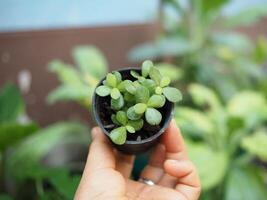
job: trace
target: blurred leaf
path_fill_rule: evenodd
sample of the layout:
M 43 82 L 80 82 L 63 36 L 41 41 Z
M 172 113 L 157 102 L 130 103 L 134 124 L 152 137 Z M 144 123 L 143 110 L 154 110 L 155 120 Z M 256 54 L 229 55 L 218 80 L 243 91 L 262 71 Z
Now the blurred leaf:
M 12 196 L 11 198 L 8 194 L 0 194 L 0 200 L 12 200 Z
M 149 72 L 149 77 L 158 85 L 160 85 L 160 82 L 162 78 L 162 76 L 160 72 L 156 67 L 152 67 Z
M 247 26 L 257 22 L 260 18 L 267 15 L 267 11 L 266 7 L 267 5 L 265 1 L 263 4 L 263 5 L 256 6 L 252 6 L 244 9 L 234 15 L 226 16 L 224 21 L 226 26 L 229 27 L 243 26 Z
M 117 80 L 115 75 L 111 73 L 108 73 L 106 77 L 106 81 L 107 85 L 111 87 L 111 88 L 115 88 L 117 84 Z
M 263 130 L 260 130 L 255 133 L 251 135 L 244 137 L 241 142 L 241 146 L 251 154 L 255 155 L 256 156 L 262 160 L 267 162 L 267 132 Z
M 148 60 L 147 60 L 143 62 L 142 65 L 142 75 L 143 77 L 147 77 L 149 74 L 150 70 L 153 66 L 153 65 L 152 61 Z
M 14 177 L 19 178 L 27 177 L 27 173 L 30 173 L 32 166 L 36 166 L 47 153 L 56 146 L 59 142 L 63 142 L 67 143 L 72 142 L 77 142 L 85 144 L 89 144 L 89 136 L 87 127 L 79 123 L 69 122 L 70 123 L 61 123 L 57 123 L 49 126 L 39 131 L 35 135 L 30 136 L 17 146 L 15 150 L 12 153 L 7 159 L 7 169 L 9 174 Z
M 207 133 L 209 138 L 211 136 L 209 135 L 214 133 L 214 127 L 215 129 L 213 122 L 209 118 L 204 112 L 201 112 L 195 109 L 184 107 L 177 107 L 175 111 L 175 118 L 178 125 L 180 126 L 183 133 L 191 135 L 197 135 L 202 137 L 203 138 Z
M 90 105 L 90 104 L 93 94 L 94 89 L 95 88 L 84 85 L 82 85 L 78 87 L 72 86 L 62 85 L 58 87 L 51 92 L 50 93 L 47 98 L 48 103 L 52 104 L 59 101 L 82 101 L 88 105 Z
M 197 48 L 197 46 L 188 40 L 184 38 L 180 37 L 170 37 L 168 38 L 162 38 L 154 42 L 151 42 L 145 43 L 134 48 L 129 52 L 129 59 L 132 61 L 140 61 L 150 59 L 152 60 L 157 58 L 161 58 L 167 56 L 182 56 L 191 52 L 195 51 Z
M 123 107 L 125 102 L 124 103 L 124 99 L 121 94 L 118 99 L 113 99 L 112 97 L 111 102 L 111 108 L 115 110 L 119 110 Z
M 202 106 L 209 105 L 213 110 L 217 110 L 221 108 L 221 104 L 217 96 L 213 90 L 205 86 L 198 84 L 191 84 L 189 87 L 189 92 L 191 95 L 194 101 L 197 105 Z
M 53 60 L 49 65 L 49 70 L 52 72 L 57 74 L 60 81 L 65 84 L 71 86 L 76 86 L 78 87 L 83 84 L 81 77 L 81 76 L 77 70 L 72 66 L 68 64 L 66 64 L 59 60 Z
M 261 200 L 265 200 L 267 195 L 266 187 L 262 179 L 257 171 L 257 169 L 243 169 L 235 168 L 231 170 L 230 170 L 226 184 L 225 193 L 225 199 L 228 200 L 250 200 L 254 199 Z
M 3 150 L 11 145 L 12 145 L 29 135 L 34 133 L 37 129 L 37 125 L 35 123 L 25 124 L 19 124 L 15 122 L 2 122 L 4 123 L 0 123 L 0 151 Z
M 157 125 L 160 124 L 161 120 L 162 120 L 162 116 L 160 112 L 157 110 L 153 108 L 147 108 L 146 113 L 145 111 L 145 116 L 146 120 L 149 124 L 153 126 L 153 125 Z
M 3 121 L 15 121 L 19 115 L 23 113 L 25 110 L 25 105 L 24 105 L 22 97 L 19 91 L 15 85 L 13 84 L 6 84 L 0 91 L 0 122 Z
M 211 35 L 211 38 L 215 45 L 218 46 L 228 48 L 232 51 L 240 53 L 241 52 L 247 53 L 251 51 L 253 46 L 252 41 L 246 36 L 242 34 L 233 32 L 226 32 L 224 33 L 220 32 L 216 32 Z
M 267 39 L 264 37 L 259 37 L 256 43 L 254 50 L 254 59 L 258 62 L 262 63 L 266 61 L 267 59 Z
M 96 93 L 100 96 L 105 97 L 103 96 L 108 96 L 110 94 L 111 90 L 111 88 L 107 86 L 103 85 L 99 86 L 96 88 Z
M 180 80 L 183 76 L 183 70 L 177 66 L 167 63 L 159 63 L 154 65 L 159 69 L 160 73 L 164 76 L 166 76 L 170 78 L 172 82 L 175 81 L 176 81 Z
M 202 0 L 203 10 L 204 13 L 211 11 L 215 11 L 226 4 L 227 2 L 228 4 L 229 0 L 211 0 L 213 1 L 207 0 Z
M 247 125 L 250 126 L 254 126 L 258 124 L 264 120 L 267 120 L 267 103 L 265 97 L 260 93 L 252 91 L 244 91 L 239 93 L 238 93 L 229 101 L 227 105 L 227 109 L 228 113 L 232 116 L 241 118 L 245 120 Z
M 96 48 L 93 46 L 78 46 L 80 47 L 76 47 L 73 51 L 73 56 L 76 63 L 83 73 L 86 73 L 92 75 L 96 78 L 100 78 L 104 77 L 107 71 L 107 62 L 104 56 L 101 52 L 101 51 Z
M 219 152 L 215 151 L 205 144 L 203 143 L 195 143 L 187 141 L 186 143 L 188 148 L 189 156 L 190 158 L 196 166 L 198 170 L 203 190 L 208 190 L 214 187 L 223 182 L 228 166 L 228 158 L 225 152 Z
M 77 188 L 80 181 L 80 175 L 70 176 L 70 174 L 65 170 L 60 170 L 52 176 L 49 177 L 49 180 L 58 192 L 64 196 L 66 198 L 70 200 L 74 198 L 75 192 Z

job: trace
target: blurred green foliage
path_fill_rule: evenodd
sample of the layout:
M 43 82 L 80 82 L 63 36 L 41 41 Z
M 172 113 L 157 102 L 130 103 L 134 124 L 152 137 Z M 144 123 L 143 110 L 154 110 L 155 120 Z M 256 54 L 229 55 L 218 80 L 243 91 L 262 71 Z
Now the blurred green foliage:
M 92 98 L 94 90 L 100 79 L 106 75 L 108 66 L 105 58 L 101 52 L 96 48 L 92 46 L 81 46 L 74 48 L 72 53 L 75 64 L 75 66 L 65 63 L 59 60 L 54 60 L 49 64 L 49 68 L 51 72 L 56 73 L 61 83 L 61 85 L 51 92 L 46 100 L 50 103 L 54 103 L 58 101 L 76 101 L 85 107 L 90 108 L 92 102 Z
M 266 5 L 245 8 L 231 15 L 224 14 L 224 7 L 232 1 L 222 0 L 211 1 L 205 0 L 192 0 L 188 1 L 172 0 L 162 0 L 160 12 L 159 16 L 161 21 L 162 31 L 155 41 L 145 43 L 137 46 L 130 51 L 129 56 L 130 60 L 135 61 L 142 61 L 146 59 L 166 60 L 170 60 L 174 65 L 178 66 L 183 75 L 182 79 L 185 85 L 191 82 L 197 82 L 208 86 L 216 90 L 221 98 L 226 101 L 236 92 L 244 88 L 250 89 L 255 88 L 260 88 L 266 76 L 266 71 L 262 66 L 267 58 L 267 40 L 261 36 L 255 44 L 252 40 L 245 35 L 232 29 L 240 26 L 249 25 L 259 20 L 262 16 L 267 14 Z
M 77 122 L 62 122 L 51 125 L 41 130 L 37 124 L 27 119 L 25 107 L 21 94 L 14 84 L 6 84 L 0 91 L 0 200 L 21 199 L 73 199 L 74 193 L 80 179 L 80 173 L 74 174 L 72 173 L 78 170 L 70 166 L 74 163 L 67 163 L 63 166 L 53 166 L 53 163 L 49 165 L 43 162 L 43 159 L 60 144 L 82 144 L 86 147 L 90 140 L 87 127 Z

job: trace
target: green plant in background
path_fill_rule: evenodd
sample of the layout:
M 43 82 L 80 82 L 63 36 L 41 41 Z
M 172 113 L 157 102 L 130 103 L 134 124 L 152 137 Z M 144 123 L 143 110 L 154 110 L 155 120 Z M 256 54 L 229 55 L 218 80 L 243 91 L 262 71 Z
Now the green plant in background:
M 267 56 L 267 41 L 264 37 L 260 37 L 255 44 L 245 35 L 233 30 L 233 28 L 240 26 L 250 25 L 267 13 L 266 4 L 260 6 L 247 8 L 233 14 L 225 14 L 224 9 L 231 1 L 227 0 L 218 0 L 214 1 L 204 0 L 191 0 L 187 1 L 175 0 L 162 0 L 159 13 L 162 29 L 163 30 L 155 41 L 146 43 L 138 46 L 129 53 L 129 58 L 133 61 L 141 61 L 146 59 L 169 60 L 174 64 L 179 67 L 182 72 L 182 82 L 188 84 L 193 81 L 206 85 L 215 89 L 223 100 L 227 101 L 234 93 L 243 88 L 251 89 L 260 88 L 266 92 L 266 73 L 262 66 L 266 60 Z
M 98 86 L 96 89 L 96 94 L 102 97 L 110 96 L 110 107 L 117 113 L 110 116 L 113 122 L 117 126 L 110 132 L 110 137 L 113 142 L 120 145 L 125 143 L 127 136 L 127 132 L 134 133 L 142 128 L 144 123 L 143 120 L 143 116 L 147 123 L 153 126 L 159 125 L 162 119 L 162 114 L 156 109 L 165 106 L 166 99 L 171 102 L 176 103 L 182 99 L 182 95 L 178 89 L 169 86 L 170 82 L 170 78 L 161 74 L 159 70 L 155 67 L 151 61 L 148 60 L 143 62 L 141 71 L 141 75 L 133 70 L 129 73 L 137 80 L 122 80 L 122 77 L 120 73 L 116 71 L 112 73 L 108 73 L 105 80 L 103 81 L 103 85 Z
M 12 84 L 6 84 L 0 91 L 0 180 L 0 199 L 6 200 L 15 199 L 73 199 L 74 193 L 80 178 L 80 171 L 81 165 L 77 170 L 77 167 L 73 166 L 74 162 L 58 163 L 50 162 L 44 162 L 45 158 L 49 160 L 48 154 L 60 146 L 65 145 L 69 145 L 74 143 L 84 145 L 86 149 L 89 142 L 88 130 L 84 125 L 75 122 L 63 123 L 57 123 L 40 130 L 37 124 L 27 119 L 25 112 L 25 105 L 18 89 Z M 74 172 L 79 172 L 78 175 L 70 175 Z M 62 154 L 59 156 L 68 156 Z M 61 160 L 57 158 L 57 161 Z
M 49 63 L 49 67 L 50 71 L 57 74 L 58 78 L 62 84 L 50 93 L 47 99 L 49 103 L 54 103 L 60 101 L 76 101 L 87 108 L 91 108 L 91 103 L 92 97 L 94 90 L 100 79 L 106 75 L 107 71 L 107 62 L 105 58 L 101 52 L 96 48 L 92 46 L 79 46 L 74 48 L 72 53 L 76 67 L 70 64 L 67 64 L 59 60 L 55 60 Z
M 265 199 L 267 195 L 266 186 L 262 178 L 267 175 L 266 170 L 258 164 L 261 161 L 266 163 L 267 159 L 266 147 L 267 141 L 267 130 L 265 124 L 267 121 L 267 103 L 266 99 L 261 93 L 247 90 L 235 94 L 225 105 L 220 101 L 218 96 L 210 89 L 202 85 L 192 83 L 189 87 L 189 91 L 196 108 L 186 106 L 177 108 L 175 114 L 175 118 L 182 131 L 185 135 L 190 157 L 197 167 L 199 171 L 203 189 L 202 199 L 212 199 L 237 200 L 256 199 L 261 200 Z

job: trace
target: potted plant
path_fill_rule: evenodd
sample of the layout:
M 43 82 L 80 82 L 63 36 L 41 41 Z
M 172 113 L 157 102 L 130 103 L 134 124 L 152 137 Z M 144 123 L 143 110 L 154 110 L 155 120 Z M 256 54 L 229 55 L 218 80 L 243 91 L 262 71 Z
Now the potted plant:
M 93 109 L 94 115 L 98 124 L 106 135 L 107 135 L 117 149 L 125 153 L 132 154 L 140 153 L 146 151 L 157 142 L 161 135 L 167 127 L 172 117 L 172 111 L 174 104 L 182 99 L 182 95 L 178 89 L 169 86 L 170 82 L 170 78 L 162 75 L 159 70 L 155 67 L 151 61 L 148 60 L 142 63 L 142 69 L 136 68 L 128 68 L 108 73 L 106 77 L 102 79 L 96 88 L 93 98 Z

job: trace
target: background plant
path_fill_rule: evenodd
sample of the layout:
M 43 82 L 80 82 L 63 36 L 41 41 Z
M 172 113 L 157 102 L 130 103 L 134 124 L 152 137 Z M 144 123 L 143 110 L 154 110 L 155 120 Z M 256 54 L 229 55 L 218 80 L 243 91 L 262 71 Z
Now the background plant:
M 189 153 L 191 158 L 198 168 L 200 174 L 203 190 L 203 199 L 224 199 L 228 200 L 237 199 L 265 199 L 267 194 L 265 188 L 264 178 L 267 174 L 265 169 L 258 163 L 266 160 L 267 129 L 264 125 L 267 120 L 267 102 L 265 97 L 260 93 L 253 91 L 243 91 L 236 94 L 225 104 L 220 101 L 218 96 L 210 89 L 202 85 L 193 84 L 189 86 L 189 92 L 197 108 L 187 107 L 181 107 L 177 108 L 175 116 L 177 122 L 180 126 L 185 135 Z
M 79 163 L 71 161 L 66 162 L 54 162 L 50 152 L 57 153 L 54 151 L 58 146 L 76 144 L 87 146 L 89 141 L 88 130 L 84 125 L 76 122 L 59 122 L 42 129 L 41 130 L 35 122 L 30 121 L 26 114 L 25 104 L 19 91 L 14 84 L 8 83 L 0 91 L 0 167 L 0 184 L 0 199 L 6 200 L 13 199 L 72 199 L 76 188 L 80 178 L 80 173 L 83 163 Z M 74 172 L 78 174 L 73 175 Z M 61 160 L 57 158 L 57 161 Z
M 262 67 L 266 60 L 267 56 L 267 43 L 265 37 L 260 37 L 255 43 L 245 35 L 232 29 L 239 26 L 250 25 L 267 13 L 265 8 L 267 4 L 248 8 L 235 13 L 231 15 L 225 15 L 224 8 L 232 1 L 224 0 L 213 1 L 203 0 L 198 1 L 192 0 L 188 1 L 172 0 L 162 0 L 159 14 L 162 30 L 156 40 L 142 44 L 133 49 L 129 54 L 129 58 L 133 61 L 141 61 L 145 59 L 154 59 L 162 61 L 167 60 L 179 67 L 183 74 L 181 83 L 186 84 L 193 82 L 198 82 L 211 87 L 216 90 L 222 99 L 227 101 L 234 93 L 241 89 L 245 88 L 249 89 L 256 88 L 265 88 L 266 82 L 265 78 L 266 74 L 266 70 Z

